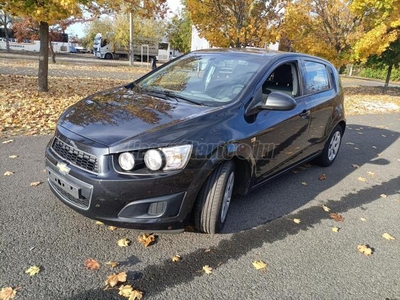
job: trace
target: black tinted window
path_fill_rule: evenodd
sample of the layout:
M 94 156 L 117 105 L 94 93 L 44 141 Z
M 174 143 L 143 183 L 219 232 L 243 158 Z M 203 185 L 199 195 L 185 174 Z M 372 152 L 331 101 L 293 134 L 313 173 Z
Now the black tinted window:
M 305 64 L 305 85 L 306 93 L 308 94 L 326 90 L 330 88 L 328 76 L 325 64 L 320 63 L 307 61 Z

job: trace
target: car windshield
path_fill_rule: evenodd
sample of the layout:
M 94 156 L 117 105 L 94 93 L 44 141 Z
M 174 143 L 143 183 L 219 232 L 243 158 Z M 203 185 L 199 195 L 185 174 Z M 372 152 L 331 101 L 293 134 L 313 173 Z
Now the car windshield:
M 136 82 L 135 87 L 141 91 L 174 99 L 178 101 L 186 101 L 197 105 L 216 106 L 220 106 L 234 101 L 255 75 L 265 64 L 258 56 L 251 55 L 240 53 L 219 52 L 215 53 L 194 53 L 178 59 L 162 68 L 145 78 Z

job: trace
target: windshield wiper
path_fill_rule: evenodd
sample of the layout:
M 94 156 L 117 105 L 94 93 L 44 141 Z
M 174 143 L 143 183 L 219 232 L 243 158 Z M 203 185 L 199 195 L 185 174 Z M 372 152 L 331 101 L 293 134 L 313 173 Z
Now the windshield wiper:
M 198 101 L 190 99 L 187 98 L 179 95 L 172 91 L 166 90 L 163 91 L 164 94 L 177 100 L 177 101 L 181 100 L 194 104 L 201 106 L 204 106 L 204 104 Z

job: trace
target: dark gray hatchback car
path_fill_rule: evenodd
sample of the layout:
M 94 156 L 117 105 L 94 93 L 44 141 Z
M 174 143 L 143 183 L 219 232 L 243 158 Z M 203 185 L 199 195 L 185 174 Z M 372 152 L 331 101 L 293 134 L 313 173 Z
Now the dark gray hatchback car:
M 345 120 L 342 89 L 337 71 L 328 61 L 316 57 L 295 53 L 271 52 L 264 50 L 200 50 L 179 57 L 131 83 L 91 95 L 70 107 L 59 118 L 56 131 L 46 150 L 46 167 L 49 185 L 54 194 L 67 205 L 84 215 L 113 225 L 151 231 L 181 231 L 192 221 L 200 231 L 211 233 L 220 232 L 225 222 L 233 193 L 245 195 L 270 179 L 306 161 L 315 160 L 323 166 L 329 166 L 336 159 L 345 127 Z

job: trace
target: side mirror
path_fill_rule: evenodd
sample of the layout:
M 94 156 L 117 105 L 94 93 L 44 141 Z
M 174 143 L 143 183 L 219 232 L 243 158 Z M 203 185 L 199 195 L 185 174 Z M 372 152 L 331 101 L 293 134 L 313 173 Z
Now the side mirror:
M 294 109 L 297 105 L 296 101 L 290 96 L 282 92 L 272 92 L 265 98 L 265 94 L 262 94 L 261 88 L 255 95 L 252 102 L 246 111 L 246 115 L 251 115 L 259 112 L 263 110 L 286 111 Z

